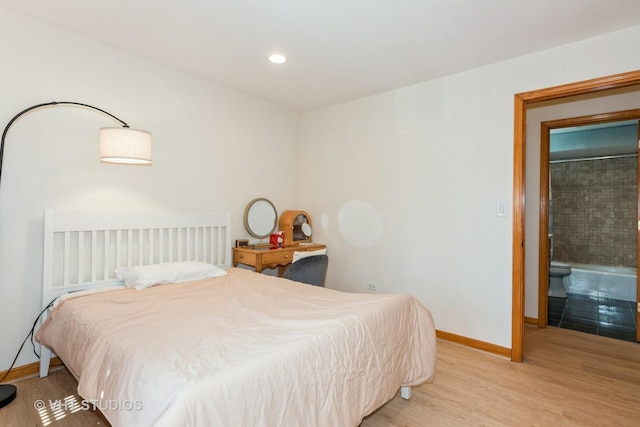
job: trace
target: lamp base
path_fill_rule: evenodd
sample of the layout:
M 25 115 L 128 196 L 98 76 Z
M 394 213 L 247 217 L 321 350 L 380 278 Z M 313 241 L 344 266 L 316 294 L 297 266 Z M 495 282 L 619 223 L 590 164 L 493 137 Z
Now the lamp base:
M 6 384 L 2 384 L 0 387 L 0 408 L 4 407 L 11 403 L 15 398 L 17 394 L 17 389 L 14 385 Z

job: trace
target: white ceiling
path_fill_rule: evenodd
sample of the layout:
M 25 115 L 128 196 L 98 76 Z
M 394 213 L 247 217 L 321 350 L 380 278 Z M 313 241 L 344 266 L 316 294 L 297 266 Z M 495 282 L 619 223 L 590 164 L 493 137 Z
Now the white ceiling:
M 640 1 L 634 0 L 113 0 L 106 1 L 76 0 L 0 0 L 0 7 L 103 42 L 297 111 L 305 111 L 394 89 L 640 24 Z M 265 57 L 276 50 L 291 58 L 285 65 L 273 65 Z

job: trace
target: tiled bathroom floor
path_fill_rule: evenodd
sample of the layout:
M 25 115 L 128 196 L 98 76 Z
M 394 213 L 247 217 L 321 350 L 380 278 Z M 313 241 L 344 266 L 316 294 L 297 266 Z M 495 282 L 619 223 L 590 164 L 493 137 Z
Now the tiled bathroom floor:
M 636 322 L 635 311 L 636 303 L 625 301 L 586 295 L 569 293 L 567 298 L 549 297 L 548 312 L 548 325 L 629 341 L 636 342 Z

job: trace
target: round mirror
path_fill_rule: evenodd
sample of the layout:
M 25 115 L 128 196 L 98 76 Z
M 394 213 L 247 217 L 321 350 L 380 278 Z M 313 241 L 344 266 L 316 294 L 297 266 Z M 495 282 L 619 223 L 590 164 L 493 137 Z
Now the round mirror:
M 274 205 L 267 199 L 263 198 L 257 198 L 250 202 L 245 209 L 244 216 L 244 224 L 247 231 L 250 235 L 256 238 L 261 239 L 268 237 L 276 228 L 277 224 L 277 212 Z

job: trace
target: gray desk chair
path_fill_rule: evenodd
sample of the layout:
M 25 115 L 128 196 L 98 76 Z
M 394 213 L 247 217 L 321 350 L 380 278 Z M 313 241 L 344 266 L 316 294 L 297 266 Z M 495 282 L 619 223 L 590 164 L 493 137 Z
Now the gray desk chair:
M 288 279 L 299 282 L 316 286 L 324 287 L 325 280 L 328 266 L 328 255 L 315 255 L 313 256 L 305 257 L 289 265 L 285 271 L 282 277 Z

